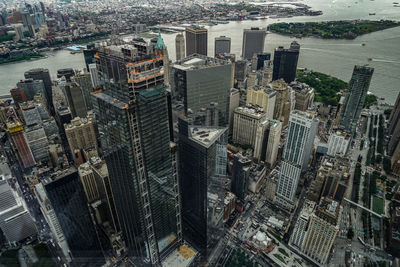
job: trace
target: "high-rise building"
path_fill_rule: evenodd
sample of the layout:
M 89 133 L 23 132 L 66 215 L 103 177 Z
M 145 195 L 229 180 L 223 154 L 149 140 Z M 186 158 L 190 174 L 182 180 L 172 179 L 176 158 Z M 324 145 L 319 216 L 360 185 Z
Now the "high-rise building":
M 350 80 L 348 89 L 345 96 L 345 101 L 343 105 L 342 112 L 340 116 L 339 124 L 343 126 L 347 130 L 351 133 L 355 132 L 359 118 L 360 118 L 361 112 L 369 87 L 374 70 L 373 68 L 366 66 L 362 66 L 356 65 L 354 68 L 351 80 Z
M 227 53 L 229 54 L 231 50 L 231 38 L 225 36 L 215 37 L 214 54 L 215 56 L 219 54 L 223 54 Z
M 254 27 L 255 28 L 248 29 L 244 29 L 243 36 L 242 57 L 247 60 L 251 60 L 254 54 L 261 53 L 263 53 L 266 34 L 266 30 L 265 29 L 261 29 Z
M 100 86 L 100 82 L 97 70 L 96 64 L 94 63 L 88 65 L 90 76 L 92 84 L 92 86 L 94 89 L 98 89 Z
M 36 125 L 29 127 L 25 128 L 25 134 L 27 142 L 34 157 L 34 158 L 37 163 L 42 162 L 47 162 L 49 158 L 48 150 L 49 144 L 46 134 L 42 125 Z
M 271 84 L 272 90 L 276 90 L 276 97 L 274 110 L 274 114 L 273 118 L 279 120 L 283 123 L 283 127 L 287 125 L 289 118 L 290 113 L 292 109 L 291 110 L 292 105 L 291 100 L 291 89 L 286 82 L 285 82 L 281 79 L 279 80 L 273 81 Z
M 208 33 L 207 29 L 195 26 L 190 26 L 192 27 L 187 27 L 185 31 L 186 37 L 186 56 L 190 56 L 193 54 L 198 54 L 202 55 L 207 56 L 208 46 Z
M 75 71 L 71 68 L 63 68 L 65 69 L 61 69 L 57 70 L 57 78 L 61 78 L 64 77 L 67 82 L 71 82 L 71 76 L 72 78 L 75 74 Z
M 290 86 L 295 93 L 295 108 L 296 110 L 305 111 L 309 108 L 310 108 L 313 103 L 314 99 L 314 89 L 310 87 L 306 84 L 298 82 L 299 81 L 293 81 L 295 82 L 291 82 L 289 86 Z
M 265 52 L 263 53 L 257 53 L 256 58 L 257 56 L 257 65 L 256 69 L 259 70 L 263 69 L 265 65 L 265 64 L 266 61 L 270 61 L 271 59 L 271 53 L 267 53 Z
M 88 116 L 84 118 L 76 117 L 72 120 L 70 124 L 65 124 L 64 127 L 69 146 L 75 159 L 76 157 L 75 152 L 78 151 L 87 149 L 92 148 L 96 150 L 98 149 L 98 144 L 96 132 L 96 123 L 93 117 Z
M 246 60 L 239 60 L 235 62 L 235 66 L 234 79 L 239 82 L 244 82 L 246 78 L 247 74 L 248 64 Z
M 266 114 L 267 119 L 268 118 L 273 118 L 275 105 L 276 95 L 276 91 L 262 86 L 253 86 L 253 87 L 247 89 L 246 105 L 252 104 L 253 105 L 257 105 L 263 109 Z
M 280 141 L 282 127 L 282 123 L 280 121 L 272 119 L 267 117 L 267 119 L 259 123 L 257 127 L 255 143 L 254 150 L 254 159 L 267 163 L 270 167 L 274 166 L 277 159 L 277 157 Z
M 342 209 L 338 202 L 330 199 L 322 199 L 315 212 L 310 216 L 309 220 L 309 224 L 305 241 L 304 242 L 302 252 L 320 264 L 325 265 L 331 250 L 332 246 L 339 231 L 339 227 L 338 223 L 340 220 L 341 211 Z
M 243 145 L 248 145 L 254 148 L 256 139 L 256 134 L 258 125 L 267 118 L 265 113 L 262 108 L 255 106 L 250 105 L 245 107 L 238 107 L 234 112 L 233 135 L 233 142 Z
M 285 48 L 281 46 L 275 49 L 274 53 L 273 72 L 273 80 L 283 79 L 287 84 L 295 80 L 296 76 L 297 65 L 299 56 L 300 49 L 300 45 L 294 40 L 291 44 L 289 49 L 285 49 Z
M 44 95 L 46 99 L 50 114 L 53 116 L 55 115 L 55 110 L 53 102 L 52 82 L 50 76 L 49 71 L 50 70 L 41 68 L 36 68 L 38 69 L 32 69 L 24 73 L 25 78 L 27 79 L 31 78 L 34 80 L 39 80 L 43 81 L 44 87 L 45 90 Z
M 89 94 L 92 90 L 92 86 L 89 74 L 78 74 L 71 77 L 71 81 L 65 84 L 64 89 L 65 97 L 69 106 L 71 111 L 72 117 L 86 117 L 87 111 L 91 109 L 91 105 L 89 97 Z
M 229 134 L 232 134 L 233 128 L 234 117 L 234 113 L 235 109 L 239 107 L 240 101 L 240 92 L 238 89 L 232 88 L 231 91 L 230 95 L 229 114 Z
M 19 107 L 19 103 L 27 102 L 28 100 L 27 96 L 23 88 L 14 88 L 10 90 L 10 93 L 17 107 Z
M 327 155 L 332 156 L 340 155 L 344 156 L 347 153 L 351 139 L 351 137 L 347 132 L 343 130 L 337 129 L 332 132 L 328 139 L 328 148 Z
M 83 53 L 86 66 L 87 71 L 90 72 L 89 64 L 90 65 L 95 63 L 95 59 L 94 56 L 97 51 L 97 50 L 94 43 L 86 45 L 88 46 L 83 51 Z
M 180 34 L 177 34 L 175 39 L 176 53 L 176 60 L 178 61 L 184 58 L 185 58 L 185 42 L 184 35 L 182 33 L 178 33 Z
M 127 247 L 128 255 L 141 266 L 145 262 L 158 265 L 176 245 L 182 241 L 178 184 L 174 155 L 171 150 L 167 99 L 167 95 L 164 85 L 164 63 L 162 49 L 157 48 L 158 40 L 156 45 L 147 43 L 142 40 L 134 40 L 130 44 L 100 48 L 95 57 L 100 80 L 104 83 L 104 90 L 91 93 L 102 146 L 103 153 L 109 172 L 112 191 L 114 195 L 115 205 L 120 223 L 123 237 Z M 109 69 L 110 65 L 117 66 L 117 69 Z
M 281 165 L 279 181 L 278 182 L 276 202 L 286 207 L 290 207 L 293 203 L 297 187 L 301 172 L 307 168 L 309 162 L 318 125 L 318 121 L 313 114 L 295 110 L 290 114 L 287 138 L 285 147 L 282 155 L 283 160 Z
M 33 156 L 32 152 L 28 144 L 23 128 L 22 124 L 20 122 L 16 121 L 17 122 L 11 122 L 7 123 L 7 127 L 12 140 L 14 144 L 16 150 L 24 168 L 28 168 L 34 166 L 36 163 Z
M 226 148 L 227 138 L 227 128 L 222 128 L 208 127 L 204 128 L 196 126 L 190 125 L 187 120 L 179 119 L 179 156 L 180 160 L 179 167 L 180 172 L 182 205 L 183 228 L 185 237 L 198 247 L 203 256 L 203 260 L 208 262 L 210 266 L 215 266 L 219 255 L 223 250 L 220 249 L 223 241 L 224 231 L 223 219 L 224 207 L 224 201 L 226 178 L 227 152 Z
M 400 93 L 399 93 L 392 111 L 389 118 L 388 135 L 390 135 L 390 139 L 388 145 L 388 154 L 392 156 L 399 142 L 400 138 Z
M 248 72 L 248 76 L 246 82 L 246 88 L 248 91 L 248 89 L 258 85 L 259 83 L 259 73 L 255 72 L 257 71 L 253 71 L 249 73 Z
M 315 205 L 316 203 L 312 201 L 306 200 L 298 218 L 295 224 L 295 226 L 291 236 L 290 237 L 289 244 L 294 247 L 300 251 L 302 251 L 307 234 L 310 218 L 312 215 L 315 209 Z
M 235 154 L 233 162 L 232 173 L 231 190 L 240 200 L 244 201 L 247 195 L 249 180 L 249 176 L 251 164 L 251 160 L 249 158 L 245 157 L 240 154 Z
M 272 82 L 273 70 L 273 65 L 272 61 L 269 60 L 264 62 L 264 66 L 262 71 L 262 75 L 261 84 L 263 86 L 267 86 L 268 84 Z
M 208 107 L 213 103 L 217 105 L 218 118 L 219 126 L 228 126 L 229 120 L 229 100 L 232 78 L 232 62 L 196 54 L 175 63 L 172 67 L 174 88 L 174 93 L 179 101 L 183 101 L 186 115 L 190 113 L 195 114 Z
M 23 199 L 20 197 L 15 189 L 15 185 L 11 186 L 12 183 L 11 172 L 5 158 L 1 157 L 0 162 L 0 176 L 0 228 L 5 237 L 8 242 L 18 242 L 23 240 L 36 233 L 37 230 L 34 222 Z
M 35 184 L 35 191 L 36 198 L 40 206 L 40 209 L 46 221 L 49 226 L 54 239 L 56 243 L 62 252 L 67 262 L 71 262 L 71 258 L 70 251 L 68 244 L 61 226 L 54 209 L 46 194 L 46 192 L 42 183 Z
M 44 94 L 45 93 L 45 89 L 43 81 L 42 80 L 24 79 L 26 80 L 22 80 L 16 84 L 16 87 L 19 88 L 23 89 L 28 100 L 33 100 L 35 95 L 39 94 L 40 93 Z
M 61 170 L 42 180 L 42 182 L 47 198 L 51 204 L 63 232 L 70 251 L 72 260 L 79 265 L 90 262 L 92 266 L 101 266 L 105 262 L 99 240 L 97 231 L 92 221 L 87 204 L 87 201 L 76 167 L 69 167 Z

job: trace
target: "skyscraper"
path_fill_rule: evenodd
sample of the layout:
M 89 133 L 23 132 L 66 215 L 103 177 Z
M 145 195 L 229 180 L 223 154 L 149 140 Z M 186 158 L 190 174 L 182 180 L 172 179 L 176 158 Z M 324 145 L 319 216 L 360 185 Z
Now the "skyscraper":
M 25 78 L 27 79 L 31 78 L 34 80 L 39 80 L 43 81 L 45 92 L 45 96 L 50 113 L 53 117 L 55 115 L 55 111 L 53 101 L 52 83 L 48 69 L 38 68 L 36 69 L 32 69 L 24 73 Z
M 283 206 L 290 207 L 293 203 L 297 187 L 301 172 L 307 168 L 309 161 L 318 125 L 318 121 L 315 116 L 309 113 L 308 113 L 295 110 L 290 113 L 287 138 L 282 158 L 283 158 L 280 171 L 280 175 L 276 194 L 277 194 L 276 202 Z
M 367 66 L 363 66 L 355 65 L 353 72 L 352 77 L 349 83 L 349 87 L 346 93 L 345 100 L 340 117 L 339 124 L 343 126 L 347 130 L 353 133 L 355 132 L 359 118 L 360 118 L 361 112 L 369 87 L 374 70 L 373 68 Z
M 136 259 L 140 266 L 144 261 L 153 264 L 160 264 L 162 259 L 182 240 L 181 229 L 178 183 L 171 151 L 167 101 L 167 94 L 163 85 L 164 79 L 163 56 L 162 51 L 155 46 L 142 40 L 135 40 L 129 44 L 100 48 L 95 57 L 100 80 L 104 83 L 104 91 L 97 91 L 92 93 L 92 98 L 100 135 L 104 157 L 106 161 L 110 176 L 111 187 L 114 194 L 117 213 L 121 224 L 122 233 L 127 246 L 128 254 Z M 109 69 L 111 65 L 119 67 L 116 69 Z
M 202 55 L 207 56 L 208 46 L 208 33 L 207 29 L 195 26 L 191 26 L 191 27 L 186 28 L 185 32 L 186 36 L 186 56 L 189 56 L 193 54 L 198 54 Z
M 247 60 L 251 60 L 254 54 L 264 52 L 264 46 L 266 34 L 266 30 L 253 27 L 255 28 L 248 29 L 244 29 L 243 36 L 242 57 Z
M 174 90 L 177 99 L 183 102 L 186 114 L 191 113 L 195 114 L 209 107 L 213 104 L 218 115 L 219 126 L 227 126 L 229 122 L 229 99 L 231 86 L 232 72 L 232 62 L 196 54 L 177 62 L 172 66 Z
M 255 86 L 248 88 L 247 93 L 246 104 L 250 104 L 257 105 L 262 108 L 266 114 L 267 119 L 268 118 L 273 118 L 275 105 L 276 95 L 276 91 L 262 86 Z
M 259 70 L 264 68 L 265 61 L 270 61 L 271 59 L 271 53 L 257 53 L 257 65 L 256 69 Z
M 105 263 L 97 232 L 93 223 L 87 205 L 87 201 L 76 167 L 69 167 L 54 173 L 49 177 L 45 178 L 42 182 L 46 195 L 52 206 L 61 228 L 63 232 L 72 256 L 73 261 L 78 264 L 86 264 L 89 262 L 94 266 L 100 266 Z
M 295 80 L 298 60 L 299 56 L 300 49 L 300 45 L 294 40 L 291 44 L 289 49 L 286 49 L 281 46 L 275 49 L 274 53 L 273 72 L 273 80 L 284 79 L 287 84 Z
M 390 135 L 390 139 L 388 145 L 388 153 L 389 155 L 393 155 L 393 153 L 395 150 L 399 142 L 400 138 L 400 94 L 399 92 L 396 102 L 392 111 L 390 115 L 389 120 L 388 135 Z
M 215 56 L 219 54 L 230 53 L 231 49 L 231 38 L 225 36 L 215 37 L 214 48 L 214 54 Z
M 36 163 L 33 156 L 32 152 L 28 144 L 28 142 L 24 132 L 22 124 L 18 121 L 14 121 L 16 122 L 11 122 L 7 123 L 7 127 L 12 140 L 15 146 L 16 150 L 24 168 L 28 168 L 34 166 Z
M 224 230 L 223 224 L 224 201 L 226 177 L 227 152 L 226 148 L 227 138 L 227 128 L 205 127 L 190 125 L 187 119 L 179 119 L 179 159 L 180 157 L 179 170 L 181 183 L 180 186 L 182 201 L 182 213 L 185 238 L 193 242 L 200 250 L 203 256 L 203 260 L 208 262 L 210 266 L 216 266 L 215 260 L 218 258 L 218 251 L 224 251 L 215 248 L 220 246 L 223 241 Z
M 175 39 L 176 53 L 176 60 L 178 61 L 184 58 L 185 56 L 185 42 L 184 35 L 180 33 L 178 34 L 177 34 Z
M 249 179 L 250 170 L 251 164 L 251 160 L 246 157 L 245 157 L 240 154 L 236 154 L 234 157 L 232 172 L 231 190 L 237 197 L 243 201 L 247 195 Z
M 263 161 L 271 167 L 275 164 L 277 157 L 281 134 L 282 127 L 282 123 L 280 121 L 272 119 L 267 117 L 267 119 L 263 121 L 258 124 L 256 133 L 254 151 L 254 159 L 259 161 Z
M 260 123 L 266 119 L 266 114 L 263 109 L 257 106 L 249 105 L 245 107 L 239 107 L 234 111 L 233 134 L 233 142 L 243 145 L 248 145 L 254 148 L 256 139 L 256 133 L 259 122 Z

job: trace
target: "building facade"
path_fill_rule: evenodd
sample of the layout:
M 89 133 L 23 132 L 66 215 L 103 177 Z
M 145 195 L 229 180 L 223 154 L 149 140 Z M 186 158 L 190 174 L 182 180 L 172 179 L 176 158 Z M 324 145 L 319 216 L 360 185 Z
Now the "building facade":
M 176 53 L 176 60 L 178 61 L 184 58 L 185 58 L 185 42 L 184 35 L 180 33 L 181 34 L 177 34 L 175 39 Z
M 207 29 L 199 27 L 194 26 L 186 28 L 185 32 L 186 38 L 186 56 L 190 56 L 193 54 L 198 54 L 202 55 L 207 56 L 208 46 L 208 33 Z
M 231 49 L 231 38 L 225 36 L 215 37 L 214 48 L 214 56 L 221 54 L 230 53 Z
M 289 49 L 285 49 L 285 48 L 281 46 L 275 49 L 274 54 L 273 80 L 277 80 L 282 79 L 287 83 L 289 83 L 295 80 L 296 76 L 297 65 L 299 56 L 300 49 L 300 45 L 294 40 L 291 44 Z
M 255 27 L 254 28 L 248 29 L 244 29 L 243 34 L 242 56 L 243 58 L 247 60 L 251 60 L 254 54 L 260 53 L 264 52 L 264 46 L 265 42 L 266 32 L 264 29 L 260 29 Z
M 263 109 L 256 106 L 250 106 L 243 107 L 238 107 L 234 112 L 233 135 L 233 142 L 243 145 L 248 145 L 254 147 L 255 145 L 257 128 L 259 124 L 266 119 L 266 114 Z
M 339 124 L 351 133 L 354 133 L 356 129 L 358 121 L 360 117 L 362 108 L 364 104 L 365 98 L 367 94 L 374 70 L 373 68 L 365 66 L 355 65 L 353 72 L 352 77 L 349 83 L 349 88 L 346 94 L 344 103 L 342 108 L 342 112 L 340 116 Z
M 327 155 L 331 156 L 342 155 L 342 156 L 346 155 L 348 150 L 351 139 L 351 136 L 345 131 L 341 130 L 337 130 L 333 132 L 332 132 L 328 140 L 328 148 Z
M 277 158 L 278 151 L 280 143 L 281 132 L 282 128 L 282 124 L 279 120 L 269 119 L 268 116 L 266 120 L 259 123 L 257 128 L 256 135 L 254 150 L 254 158 L 258 161 L 262 161 L 268 164 L 269 168 L 275 165 Z
M 25 78 L 28 79 L 30 78 L 34 80 L 39 80 L 43 81 L 45 92 L 45 96 L 49 110 L 50 113 L 53 117 L 55 114 L 55 110 L 53 102 L 53 98 L 52 83 L 48 69 L 40 68 L 36 68 L 38 69 L 32 69 L 24 73 Z
M 240 154 L 236 154 L 234 157 L 232 172 L 231 190 L 240 200 L 244 201 L 247 195 L 249 180 L 249 176 L 251 164 L 251 160 L 246 157 L 245 157 Z
M 253 105 L 257 105 L 263 109 L 266 114 L 267 119 L 268 118 L 273 118 L 275 105 L 276 95 L 276 91 L 270 89 L 262 86 L 254 86 L 252 87 L 247 89 L 246 105 L 253 104 Z

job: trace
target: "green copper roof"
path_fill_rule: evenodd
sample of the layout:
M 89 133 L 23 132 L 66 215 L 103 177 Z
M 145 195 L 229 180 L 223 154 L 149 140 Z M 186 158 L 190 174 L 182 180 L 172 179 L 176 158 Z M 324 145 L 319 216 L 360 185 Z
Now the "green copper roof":
M 161 36 L 161 32 L 159 28 L 158 37 L 158 39 L 156 44 L 156 48 L 159 49 L 166 49 L 166 45 L 165 45 L 163 40 Z

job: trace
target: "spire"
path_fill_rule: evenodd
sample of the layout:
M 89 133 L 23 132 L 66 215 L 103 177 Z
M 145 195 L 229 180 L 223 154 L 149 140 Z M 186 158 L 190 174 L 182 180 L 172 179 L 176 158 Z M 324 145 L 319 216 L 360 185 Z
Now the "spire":
M 156 48 L 161 50 L 166 49 L 166 45 L 165 45 L 161 35 L 161 33 L 160 28 L 158 32 L 158 37 L 156 45 Z

